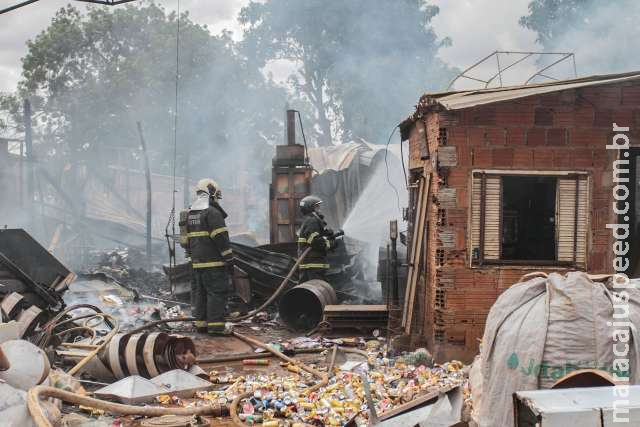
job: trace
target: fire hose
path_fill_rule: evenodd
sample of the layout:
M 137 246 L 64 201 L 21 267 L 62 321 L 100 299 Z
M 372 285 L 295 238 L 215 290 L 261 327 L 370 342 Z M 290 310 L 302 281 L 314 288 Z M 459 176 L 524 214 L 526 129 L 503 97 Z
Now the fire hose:
M 275 301 L 279 295 L 283 292 L 291 278 L 307 255 L 311 249 L 310 246 L 302 253 L 274 293 L 263 303 L 257 308 L 242 316 L 230 318 L 226 318 L 227 321 L 235 322 L 248 319 L 254 316 L 263 310 Z M 129 332 L 131 334 L 135 334 L 157 325 L 166 323 L 194 321 L 198 319 L 191 317 L 181 317 L 183 318 L 163 319 L 151 322 L 134 329 Z
M 239 321 L 247 319 L 252 317 L 270 305 L 282 292 L 286 287 L 291 278 L 307 255 L 312 248 L 308 246 L 298 258 L 296 262 L 280 285 L 272 295 L 262 304 L 257 308 L 246 314 L 242 316 L 237 317 L 228 319 L 226 320 L 233 321 Z
M 47 418 L 40 405 L 40 399 L 56 398 L 66 402 L 102 410 L 119 415 L 134 415 L 150 417 L 166 415 L 182 415 L 186 416 L 197 415 L 212 415 L 218 417 L 230 414 L 234 423 L 240 427 L 246 427 L 239 417 L 237 410 L 240 401 L 252 395 L 253 391 L 242 393 L 235 398 L 229 407 L 216 405 L 183 408 L 143 407 L 115 403 L 80 395 L 75 393 L 47 386 L 39 385 L 30 389 L 27 398 L 27 405 L 30 413 L 38 427 L 54 427 Z M 301 363 L 260 341 L 236 332 L 234 336 L 250 344 L 264 349 L 285 361 L 317 377 L 321 380 L 307 390 L 313 391 L 328 384 L 328 375 Z
M 40 399 L 55 398 L 71 403 L 85 406 L 106 411 L 120 415 L 134 415 L 151 417 L 167 415 L 180 415 L 184 416 L 203 415 L 224 416 L 228 411 L 227 406 L 214 405 L 184 408 L 142 407 L 115 403 L 80 395 L 75 393 L 52 387 L 40 385 L 32 388 L 28 391 L 27 400 L 27 405 L 30 413 L 38 427 L 54 427 L 47 418 L 39 403 Z

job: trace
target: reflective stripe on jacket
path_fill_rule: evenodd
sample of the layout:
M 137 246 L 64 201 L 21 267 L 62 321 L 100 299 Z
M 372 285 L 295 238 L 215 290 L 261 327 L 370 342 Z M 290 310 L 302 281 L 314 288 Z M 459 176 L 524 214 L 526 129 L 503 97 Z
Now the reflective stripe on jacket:
M 192 263 L 192 268 L 202 268 L 223 267 L 232 260 L 233 256 L 230 246 L 228 231 L 225 222 L 226 213 L 222 209 L 217 203 L 213 203 L 204 209 L 190 209 L 187 221 L 187 230 L 188 248 L 191 255 Z
M 299 266 L 300 269 L 328 269 L 329 265 L 327 261 L 327 252 L 331 245 L 329 241 L 323 234 L 325 226 L 322 220 L 313 214 L 306 214 L 304 218 L 298 234 L 298 256 L 301 256 L 304 251 L 311 246 L 311 250 Z

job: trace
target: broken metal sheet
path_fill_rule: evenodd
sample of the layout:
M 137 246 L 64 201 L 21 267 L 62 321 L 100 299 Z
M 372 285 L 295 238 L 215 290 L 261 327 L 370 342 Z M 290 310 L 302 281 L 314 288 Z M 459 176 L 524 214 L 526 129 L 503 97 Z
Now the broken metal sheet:
M 0 267 L 8 272 L 29 290 L 37 295 L 49 305 L 55 306 L 59 303 L 60 297 L 68 285 L 75 279 L 76 275 L 65 266 L 23 229 L 2 229 L 0 233 Z M 44 304 L 38 304 L 42 309 L 46 308 Z
M 385 148 L 380 145 L 367 143 L 362 141 L 352 141 L 329 147 L 309 148 L 308 153 L 310 162 L 314 167 L 317 174 L 321 174 L 327 171 L 340 171 L 349 168 L 355 161 L 367 166 L 371 163 L 371 158 L 381 150 Z
M 195 392 L 207 390 L 213 387 L 212 383 L 188 372 L 178 369 L 176 369 L 165 373 L 151 379 L 151 382 L 161 387 L 168 389 L 171 394 L 175 394 L 181 397 L 192 397 Z
M 357 327 L 376 329 L 386 329 L 388 321 L 388 307 L 385 305 L 367 305 L 361 304 L 351 305 L 343 304 L 341 305 L 325 305 L 323 315 L 323 321 L 328 323 L 332 329 L 347 328 L 347 329 Z
M 248 275 L 252 286 L 252 290 L 260 295 L 267 297 L 271 295 L 281 282 L 295 263 L 294 258 L 284 253 L 279 253 L 272 251 L 267 248 L 263 249 L 232 242 L 231 245 L 234 255 L 234 261 L 235 265 Z M 183 263 L 171 268 L 163 265 L 163 269 L 166 275 L 173 275 L 173 280 L 179 284 L 174 293 L 189 292 L 191 289 L 191 267 L 190 263 Z
M 464 403 L 463 393 L 460 387 L 457 387 L 447 393 L 441 394 L 435 404 L 433 404 L 431 413 L 429 415 L 425 420 L 420 422 L 420 427 L 449 427 L 461 421 L 461 416 Z
M 628 425 L 640 425 L 640 385 L 628 386 L 628 397 L 620 397 L 614 393 L 614 387 L 567 388 L 568 389 L 522 391 L 514 393 L 515 421 L 515 427 L 521 427 L 535 425 L 541 427 L 565 427 L 569 425 L 579 425 L 583 427 L 608 427 L 620 424 L 613 422 L 613 415 L 614 401 L 618 410 L 617 417 L 628 418 Z
M 427 405 L 405 413 L 377 424 L 377 426 L 384 427 L 411 427 L 419 424 L 421 420 L 426 420 L 432 412 L 434 404 L 430 405 Z
M 448 391 L 435 394 L 431 400 L 427 396 L 423 404 L 416 406 L 390 418 L 386 418 L 387 414 L 384 413 L 380 415 L 383 420 L 377 425 L 384 427 L 406 427 L 410 426 L 431 427 L 447 427 L 452 426 L 460 421 L 464 399 L 460 387 L 452 387 Z
M 81 294 L 86 293 L 101 296 L 108 296 L 115 295 L 123 300 L 130 301 L 136 299 L 137 295 L 135 291 L 129 289 L 109 275 L 102 273 L 91 273 L 89 274 L 80 274 L 78 277 L 69 287 L 68 293 L 73 294 Z
M 153 382 L 137 375 L 132 375 L 95 391 L 94 395 L 99 398 L 119 401 L 126 404 L 133 404 L 149 402 L 159 395 L 169 393 L 168 389 L 153 383 Z

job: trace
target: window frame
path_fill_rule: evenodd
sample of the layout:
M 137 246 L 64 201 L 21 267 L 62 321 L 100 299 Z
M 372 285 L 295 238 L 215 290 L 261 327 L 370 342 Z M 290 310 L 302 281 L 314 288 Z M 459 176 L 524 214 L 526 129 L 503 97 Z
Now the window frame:
M 468 202 L 467 243 L 469 268 L 497 267 L 514 268 L 512 267 L 573 268 L 586 270 L 588 265 L 589 241 L 591 230 L 591 173 L 587 171 L 575 170 L 516 170 L 494 169 L 471 169 L 468 184 L 469 191 Z M 576 177 L 576 188 L 578 184 L 578 179 L 586 178 L 586 220 L 584 264 L 575 260 L 566 261 L 558 260 L 558 242 L 556 241 L 556 260 L 520 260 L 488 259 L 484 258 L 484 233 L 486 213 L 486 198 L 485 189 L 481 184 L 480 203 L 479 238 L 477 244 L 473 238 L 474 190 L 474 177 L 479 174 L 489 175 L 501 177 L 509 176 L 549 177 L 558 179 L 556 186 L 559 191 L 559 179 Z M 502 183 L 500 193 L 500 204 L 499 233 L 502 238 Z M 578 225 L 578 208 L 576 204 L 576 214 L 574 222 L 574 240 L 578 239 L 577 229 Z M 474 259 L 474 246 L 479 248 L 479 259 Z M 558 226 L 556 222 L 556 239 L 558 235 Z M 558 206 L 556 206 L 556 219 L 558 216 Z

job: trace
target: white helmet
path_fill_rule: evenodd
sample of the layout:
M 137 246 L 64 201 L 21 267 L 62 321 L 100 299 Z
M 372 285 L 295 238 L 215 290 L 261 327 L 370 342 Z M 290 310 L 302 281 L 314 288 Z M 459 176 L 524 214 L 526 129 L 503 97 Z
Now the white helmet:
M 214 197 L 217 199 L 222 199 L 222 194 L 220 188 L 214 180 L 209 178 L 205 178 L 200 180 L 197 184 L 195 188 L 196 194 L 202 192 L 207 193 L 210 197 Z

